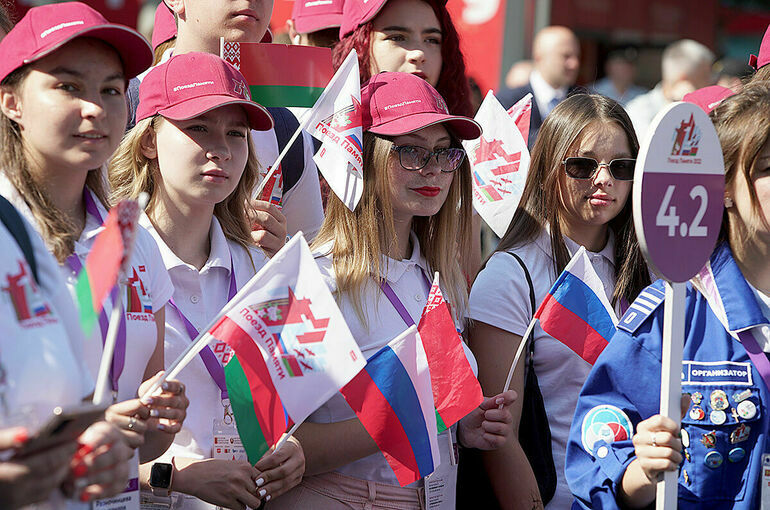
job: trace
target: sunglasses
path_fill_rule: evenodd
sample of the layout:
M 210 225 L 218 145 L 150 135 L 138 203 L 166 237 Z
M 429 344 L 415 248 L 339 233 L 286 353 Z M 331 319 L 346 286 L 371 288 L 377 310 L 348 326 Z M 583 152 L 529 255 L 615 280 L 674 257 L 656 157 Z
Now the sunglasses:
M 571 178 L 580 179 L 592 179 L 600 166 L 604 166 L 608 167 L 611 175 L 615 180 L 629 181 L 633 180 L 635 166 L 636 160 L 630 158 L 614 159 L 608 163 L 599 163 L 595 159 L 586 157 L 568 157 L 563 162 L 566 174 Z
M 400 165 L 407 170 L 417 171 L 425 167 L 434 156 L 438 167 L 445 173 L 451 173 L 458 169 L 465 157 L 466 153 L 464 149 L 451 147 L 439 149 L 435 151 L 431 151 L 422 147 L 410 145 L 403 145 L 399 146 L 393 146 L 392 150 L 398 153 Z

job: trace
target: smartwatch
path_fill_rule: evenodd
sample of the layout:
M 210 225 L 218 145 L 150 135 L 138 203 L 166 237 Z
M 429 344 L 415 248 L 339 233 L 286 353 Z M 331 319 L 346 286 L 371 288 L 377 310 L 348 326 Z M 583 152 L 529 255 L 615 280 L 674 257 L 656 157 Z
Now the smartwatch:
M 157 496 L 168 497 L 172 481 L 174 468 L 172 464 L 156 462 L 152 465 L 149 482 L 153 494 Z

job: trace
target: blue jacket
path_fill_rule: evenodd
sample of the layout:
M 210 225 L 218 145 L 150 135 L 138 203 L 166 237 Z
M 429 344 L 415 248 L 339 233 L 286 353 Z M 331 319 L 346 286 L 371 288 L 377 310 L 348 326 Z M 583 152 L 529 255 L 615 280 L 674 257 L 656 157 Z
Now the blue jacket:
M 679 509 L 759 509 L 762 454 L 770 451 L 768 440 L 768 390 L 740 342 L 730 334 L 701 293 L 688 284 L 685 313 L 685 339 L 683 355 L 682 392 L 703 396 L 699 405 L 691 399 L 689 411 L 682 420 L 682 427 L 689 437 L 689 447 L 679 471 Z M 620 321 L 616 334 L 597 360 L 581 392 L 572 424 L 566 455 L 566 478 L 580 508 L 619 508 L 616 499 L 624 472 L 634 458 L 633 435 L 639 422 L 659 413 L 664 284 L 659 280 L 643 291 Z M 734 260 L 728 245 L 722 243 L 712 254 L 710 266 L 726 317 L 727 327 L 733 332 L 751 329 L 755 336 L 769 334 L 768 319 L 763 316 L 755 297 Z M 754 403 L 755 415 L 736 421 L 732 410 L 751 410 L 751 403 L 739 408 L 735 397 Z M 711 421 L 711 412 L 725 406 L 724 414 Z

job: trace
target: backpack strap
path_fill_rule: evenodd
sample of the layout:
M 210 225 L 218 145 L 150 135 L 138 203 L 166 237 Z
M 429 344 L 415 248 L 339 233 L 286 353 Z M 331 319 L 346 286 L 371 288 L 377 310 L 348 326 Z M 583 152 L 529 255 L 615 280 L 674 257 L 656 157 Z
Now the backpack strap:
M 21 216 L 13 205 L 4 197 L 0 196 L 0 219 L 7 230 L 11 233 L 22 252 L 30 268 L 36 282 L 39 283 L 37 265 L 28 231 L 25 226 Z
M 295 141 L 284 158 L 281 164 L 283 183 L 283 194 L 287 193 L 299 180 L 303 173 L 305 164 L 304 159 L 304 144 L 303 137 L 301 134 Z M 279 152 L 283 150 L 290 139 L 299 127 L 299 123 L 296 117 L 287 108 L 279 107 L 268 107 L 267 109 L 274 119 L 274 131 L 278 142 Z
M 536 310 L 536 304 L 533 284 L 532 281 L 531 276 L 526 265 L 520 257 L 514 253 L 506 252 L 515 258 L 522 268 L 529 287 L 529 295 L 532 313 L 533 317 Z M 529 360 L 530 368 L 533 369 L 534 347 L 534 340 L 529 342 Z

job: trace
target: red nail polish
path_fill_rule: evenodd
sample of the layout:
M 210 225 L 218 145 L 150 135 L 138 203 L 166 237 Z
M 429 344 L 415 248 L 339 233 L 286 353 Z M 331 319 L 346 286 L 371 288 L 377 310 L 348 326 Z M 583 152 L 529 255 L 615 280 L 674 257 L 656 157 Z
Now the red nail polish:
M 82 492 L 79 498 L 81 502 L 87 502 L 91 499 L 91 495 L 85 492 Z
M 26 443 L 29 438 L 29 436 L 27 430 L 23 428 L 20 428 L 18 432 L 15 434 L 13 439 L 15 444 L 20 445 L 24 445 L 22 444 Z
M 88 444 L 84 444 L 82 445 L 81 445 L 76 453 L 76 458 L 81 458 L 87 455 L 93 451 L 93 446 Z
M 87 472 L 88 468 L 85 464 L 82 463 L 78 464 L 73 468 L 72 469 L 72 473 L 75 478 L 80 478 L 84 476 Z

